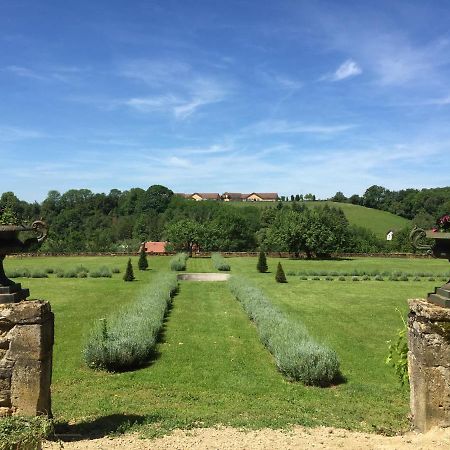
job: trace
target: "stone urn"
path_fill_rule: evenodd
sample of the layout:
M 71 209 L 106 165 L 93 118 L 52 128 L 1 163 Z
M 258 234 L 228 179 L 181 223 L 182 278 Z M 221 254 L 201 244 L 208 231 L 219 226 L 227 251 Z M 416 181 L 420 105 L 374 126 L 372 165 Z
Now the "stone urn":
M 414 247 L 419 250 L 424 250 L 435 258 L 446 259 L 450 261 L 450 232 L 446 232 L 431 230 L 425 230 L 415 227 L 412 231 L 410 235 L 411 242 Z M 427 300 L 442 307 L 450 308 L 450 281 L 447 281 L 443 286 L 435 288 L 435 292 L 428 294 Z
M 48 226 L 42 221 L 35 221 L 30 226 L 22 225 L 0 225 L 0 304 L 20 301 L 28 297 L 29 293 L 28 289 L 22 289 L 20 283 L 16 283 L 8 279 L 4 271 L 3 262 L 7 254 L 29 252 L 37 250 L 47 237 Z M 24 232 L 33 233 L 37 236 L 28 238 L 23 241 L 19 239 L 20 233 Z

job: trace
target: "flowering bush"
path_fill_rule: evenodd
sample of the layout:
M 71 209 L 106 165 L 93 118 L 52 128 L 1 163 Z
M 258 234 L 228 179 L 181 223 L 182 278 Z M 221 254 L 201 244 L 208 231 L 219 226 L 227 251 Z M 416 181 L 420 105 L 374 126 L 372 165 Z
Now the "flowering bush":
M 437 226 L 433 227 L 432 231 L 437 232 L 450 232 L 450 214 L 445 214 L 437 220 L 436 225 Z

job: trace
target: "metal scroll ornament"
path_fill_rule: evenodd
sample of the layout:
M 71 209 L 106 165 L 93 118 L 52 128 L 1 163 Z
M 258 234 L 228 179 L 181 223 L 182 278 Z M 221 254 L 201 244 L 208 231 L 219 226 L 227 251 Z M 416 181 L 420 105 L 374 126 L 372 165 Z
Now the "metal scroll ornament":
M 410 234 L 411 243 L 415 249 L 424 251 L 436 258 L 447 259 L 450 261 L 450 232 L 445 232 L 433 230 L 425 230 L 415 227 Z M 445 308 L 450 308 L 450 280 L 442 286 L 435 288 L 435 292 L 428 294 L 428 301 Z M 435 242 L 430 244 L 433 240 Z
M 432 255 L 433 253 L 432 249 L 433 247 L 429 242 L 426 235 L 426 231 L 418 227 L 414 227 L 410 234 L 410 238 L 412 246 L 417 250 L 421 251 L 425 250 L 427 254 Z
M 411 242 L 414 248 L 418 250 L 425 250 L 429 254 L 437 258 L 446 259 L 450 260 L 450 232 L 443 232 L 431 230 L 425 230 L 415 227 L 412 231 L 410 235 Z M 433 241 L 435 243 L 429 243 Z

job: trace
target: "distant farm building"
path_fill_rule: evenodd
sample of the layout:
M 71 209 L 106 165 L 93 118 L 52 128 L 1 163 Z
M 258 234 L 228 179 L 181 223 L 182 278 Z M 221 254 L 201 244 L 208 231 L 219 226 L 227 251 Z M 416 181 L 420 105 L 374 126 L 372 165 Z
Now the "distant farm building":
M 234 201 L 235 202 L 241 201 L 254 202 L 274 202 L 279 200 L 279 197 L 277 193 L 253 193 L 249 194 L 237 193 L 226 192 L 221 195 L 218 193 L 196 193 L 190 194 L 178 193 L 174 195 L 176 195 L 185 198 L 192 199 L 196 201 L 212 200 L 216 201 L 220 201 L 222 200 L 226 202 Z
M 247 201 L 259 201 L 270 202 L 277 201 L 278 199 L 278 194 L 276 193 L 252 193 L 244 200 Z
M 141 250 L 143 244 L 145 252 L 149 254 L 159 254 L 166 253 L 166 249 L 165 249 L 167 242 L 154 242 L 151 241 L 147 242 L 142 242 L 140 250 Z
M 222 196 L 222 199 L 227 202 L 232 201 L 241 201 L 245 200 L 248 196 L 250 194 L 234 193 L 225 192 Z
M 221 200 L 221 197 L 219 193 L 194 193 L 189 197 L 197 201 L 210 200 Z

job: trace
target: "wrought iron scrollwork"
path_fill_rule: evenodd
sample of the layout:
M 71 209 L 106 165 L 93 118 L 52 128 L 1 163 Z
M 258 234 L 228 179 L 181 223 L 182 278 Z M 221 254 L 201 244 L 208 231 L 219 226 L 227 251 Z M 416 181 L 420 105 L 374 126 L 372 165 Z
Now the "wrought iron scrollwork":
M 414 227 L 410 234 L 410 240 L 413 247 L 418 250 L 425 250 L 428 254 L 432 255 L 433 253 L 432 248 L 433 250 L 433 246 L 423 241 L 427 241 L 426 233 L 423 229 L 416 227 Z
M 44 242 L 47 237 L 48 231 L 48 227 L 46 223 L 41 220 L 39 220 L 32 223 L 31 228 L 34 232 L 38 233 L 38 235 L 36 238 L 38 242 L 39 243 L 40 243 Z

